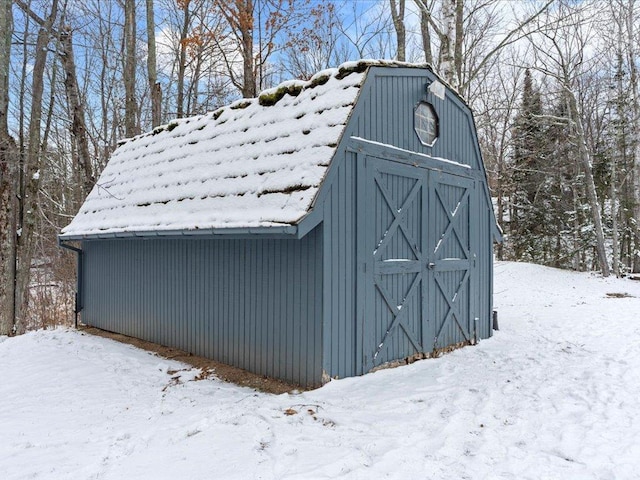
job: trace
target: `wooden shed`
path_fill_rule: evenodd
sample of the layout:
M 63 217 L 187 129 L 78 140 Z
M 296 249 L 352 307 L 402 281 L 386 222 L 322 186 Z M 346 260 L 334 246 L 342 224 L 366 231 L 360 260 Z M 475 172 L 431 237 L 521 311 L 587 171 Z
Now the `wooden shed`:
M 386 364 L 418 358 L 492 335 L 492 244 L 498 234 L 471 110 L 428 66 L 379 61 L 360 61 L 317 73 L 310 81 L 288 81 L 252 100 L 241 100 L 206 115 L 177 120 L 137 137 L 122 141 L 75 218 L 59 237 L 61 245 L 77 249 L 79 261 L 77 307 L 85 324 L 170 346 L 304 386 L 317 386 L 332 378 L 359 375 Z

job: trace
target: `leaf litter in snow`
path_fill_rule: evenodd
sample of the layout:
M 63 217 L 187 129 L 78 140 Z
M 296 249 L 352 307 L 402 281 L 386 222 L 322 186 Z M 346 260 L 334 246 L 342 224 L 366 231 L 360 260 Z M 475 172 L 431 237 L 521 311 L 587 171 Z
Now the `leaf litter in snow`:
M 640 360 L 639 283 L 529 265 L 498 262 L 495 267 L 495 305 L 499 312 L 501 329 L 493 338 L 440 357 L 359 377 L 333 381 L 317 390 L 293 394 L 272 395 L 212 379 L 190 381 L 198 371 L 174 360 L 163 360 L 130 346 L 69 330 L 40 331 L 0 341 L 0 355 L 5 377 L 0 384 L 0 471 L 3 479 L 149 479 L 319 479 L 324 478 L 465 479 L 633 479 L 640 469 L 640 409 Z M 612 299 L 606 293 L 627 292 L 628 297 Z M 179 373 L 182 381 L 165 389 L 168 382 Z

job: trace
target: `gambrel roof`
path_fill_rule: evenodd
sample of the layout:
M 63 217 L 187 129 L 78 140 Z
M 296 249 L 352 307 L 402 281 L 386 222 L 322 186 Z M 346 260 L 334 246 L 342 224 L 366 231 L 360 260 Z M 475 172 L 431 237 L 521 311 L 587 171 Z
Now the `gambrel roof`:
M 205 115 L 173 121 L 148 133 L 121 142 L 75 218 L 62 232 L 62 239 L 128 232 L 179 231 L 285 226 L 295 224 L 308 212 L 338 145 L 370 65 L 417 66 L 385 61 L 363 61 L 344 64 L 338 68 L 321 71 L 308 81 L 290 81 L 263 92 L 255 99 L 241 100 Z

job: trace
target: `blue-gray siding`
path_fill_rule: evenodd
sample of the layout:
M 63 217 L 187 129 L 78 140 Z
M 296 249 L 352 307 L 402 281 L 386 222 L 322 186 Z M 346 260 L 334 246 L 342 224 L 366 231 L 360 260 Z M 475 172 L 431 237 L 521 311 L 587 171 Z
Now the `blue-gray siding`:
M 301 240 L 291 239 L 211 239 L 97 240 L 84 242 L 84 302 L 83 321 L 90 325 L 159 343 L 235 365 L 256 373 L 281 378 L 294 383 L 311 386 L 321 384 L 322 298 L 322 228 L 318 227 Z
M 324 368 L 330 376 L 341 378 L 358 374 L 356 367 L 358 340 L 356 302 L 357 298 L 356 269 L 357 262 L 356 237 L 356 154 L 348 152 L 345 161 L 339 162 L 337 175 L 331 185 L 323 205 L 324 213 L 324 240 L 325 262 L 324 287 L 325 304 L 324 352 Z
M 349 150 L 354 143 L 351 138 L 355 137 L 428 155 L 433 158 L 445 158 L 471 167 L 469 174 L 479 181 L 470 200 L 473 210 L 469 227 L 476 243 L 477 260 L 471 272 L 470 290 L 463 288 L 460 292 L 468 306 L 464 310 L 474 315 L 464 321 L 476 331 L 478 339 L 491 336 L 493 221 L 484 172 L 471 113 L 461 100 L 448 90 L 444 101 L 426 92 L 426 85 L 436 78 L 428 71 L 401 68 L 401 72 L 373 67 L 370 71 L 348 125 L 317 204 L 323 207 L 325 257 L 324 344 L 324 369 L 332 378 L 354 375 L 365 372 L 363 344 L 372 333 L 364 329 L 366 314 L 371 315 L 372 306 L 361 305 L 366 287 L 357 281 L 370 253 L 361 247 L 369 241 L 359 237 L 366 228 L 366 223 L 357 214 L 358 202 L 365 201 L 366 181 L 358 167 L 370 153 L 385 158 L 385 147 Z M 439 117 L 439 138 L 432 147 L 422 145 L 414 131 L 414 108 L 422 99 L 432 103 Z M 464 340 L 455 324 L 448 324 L 437 347 Z M 448 307 L 442 299 L 425 291 L 424 297 L 430 296 L 438 304 L 427 306 L 430 312 L 445 315 Z M 442 280 L 453 289 L 462 272 L 442 274 Z M 368 209 L 374 217 L 377 204 L 365 205 L 364 216 Z M 373 322 L 381 329 L 383 325 L 390 318 L 379 318 Z M 425 215 L 428 230 L 433 220 Z M 434 288 L 432 278 L 425 289 Z M 376 310 L 384 312 L 384 306 L 380 305 Z M 415 325 L 416 336 L 421 330 Z M 393 350 L 402 351 L 401 345 Z M 407 285 L 397 285 L 400 290 Z M 417 303 L 410 308 L 420 308 Z M 411 351 L 408 344 L 403 349 Z
M 447 90 L 444 100 L 426 92 L 426 85 L 436 78 L 427 70 L 404 69 L 400 75 L 386 69 L 372 67 L 362 90 L 351 122 L 347 129 L 346 135 L 360 137 L 387 145 L 392 145 L 409 151 L 423 153 L 440 158 L 444 158 L 468 165 L 475 169 L 480 169 L 480 159 L 475 137 L 474 124 L 469 110 L 456 95 Z M 432 104 L 439 118 L 439 137 L 432 147 L 423 145 L 414 131 L 414 108 L 421 101 L 427 101 Z

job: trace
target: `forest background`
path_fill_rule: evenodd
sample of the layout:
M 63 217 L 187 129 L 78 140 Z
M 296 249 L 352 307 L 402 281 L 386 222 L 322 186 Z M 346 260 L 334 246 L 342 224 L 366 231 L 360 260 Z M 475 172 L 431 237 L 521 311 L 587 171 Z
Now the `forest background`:
M 57 246 L 57 233 L 69 223 L 120 141 L 177 118 L 209 112 L 240 97 L 250 97 L 289 78 L 309 79 L 316 71 L 365 57 L 428 63 L 465 98 L 473 110 L 496 211 L 506 241 L 495 248 L 497 258 L 621 276 L 640 271 L 640 137 L 640 93 L 638 71 L 640 36 L 640 3 L 635 0 L 588 1 L 544 0 L 0 0 L 0 335 L 18 334 L 32 329 L 67 323 L 74 319 L 75 255 Z

